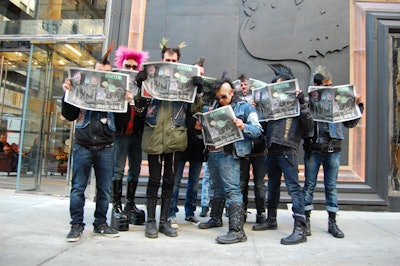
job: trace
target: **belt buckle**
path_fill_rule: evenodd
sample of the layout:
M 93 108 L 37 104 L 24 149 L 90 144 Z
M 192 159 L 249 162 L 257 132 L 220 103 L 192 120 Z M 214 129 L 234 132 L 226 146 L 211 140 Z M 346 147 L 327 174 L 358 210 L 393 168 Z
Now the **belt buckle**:
M 329 146 L 327 150 L 328 153 L 330 153 L 334 152 L 334 148 L 331 146 Z

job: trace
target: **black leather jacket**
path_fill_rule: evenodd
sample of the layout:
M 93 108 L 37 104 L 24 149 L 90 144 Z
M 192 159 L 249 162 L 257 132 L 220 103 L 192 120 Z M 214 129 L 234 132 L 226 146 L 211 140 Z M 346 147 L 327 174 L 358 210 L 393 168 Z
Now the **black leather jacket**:
M 272 120 L 267 122 L 266 129 L 266 148 L 269 149 L 273 143 L 282 146 L 291 148 L 297 150 L 300 142 L 305 133 L 313 129 L 313 118 L 307 103 L 301 105 L 300 110 L 300 115 L 296 117 L 285 118 L 277 120 Z

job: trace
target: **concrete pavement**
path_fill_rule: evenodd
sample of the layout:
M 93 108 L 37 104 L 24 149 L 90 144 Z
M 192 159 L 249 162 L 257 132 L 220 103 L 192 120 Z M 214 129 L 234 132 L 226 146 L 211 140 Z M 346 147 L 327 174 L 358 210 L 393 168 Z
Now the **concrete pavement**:
M 65 237 L 69 230 L 69 198 L 45 196 L 34 194 L 15 193 L 14 190 L 0 189 L 0 220 L 1 224 L 0 237 L 0 265 L 154 265 L 307 265 L 400 265 L 400 213 L 343 211 L 339 211 L 338 224 L 345 234 L 345 239 L 336 239 L 327 233 L 327 215 L 325 211 L 313 211 L 311 219 L 312 235 L 306 243 L 292 246 L 280 245 L 280 239 L 290 234 L 293 227 L 291 212 L 286 209 L 278 209 L 278 230 L 257 232 L 250 230 L 255 220 L 255 210 L 251 210 L 244 228 L 248 238 L 247 242 L 229 245 L 219 245 L 214 240 L 217 236 L 227 233 L 228 220 L 224 216 L 224 227 L 206 230 L 202 230 L 190 223 L 184 222 L 184 213 L 182 205 L 177 217 L 179 224 L 178 237 L 171 238 L 162 234 L 156 239 L 149 239 L 144 236 L 145 226 L 130 226 L 130 231 L 120 232 L 120 238 L 110 238 L 92 235 L 94 203 L 87 199 L 85 210 L 85 230 L 80 241 L 73 243 L 66 242 Z M 199 219 L 205 222 L 209 217 Z

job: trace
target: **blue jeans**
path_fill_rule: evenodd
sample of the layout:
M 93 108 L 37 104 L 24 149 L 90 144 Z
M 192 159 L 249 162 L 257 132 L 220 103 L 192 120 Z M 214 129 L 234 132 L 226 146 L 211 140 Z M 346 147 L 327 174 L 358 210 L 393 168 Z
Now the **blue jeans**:
M 210 196 L 212 183 L 210 176 L 210 173 L 208 167 L 208 162 L 204 162 L 204 175 L 202 179 L 201 198 L 201 207 L 209 207 L 210 200 Z
M 325 190 L 326 210 L 329 212 L 338 212 L 338 197 L 336 188 L 339 169 L 340 163 L 340 152 L 325 153 L 305 151 L 304 157 L 305 171 L 304 199 L 305 199 L 305 210 L 308 211 L 314 209 L 313 202 L 313 197 L 314 190 L 316 186 L 319 168 L 322 163 L 324 174 L 324 186 Z
M 133 187 L 137 187 L 141 169 L 142 157 L 142 151 L 141 147 L 142 139 L 142 135 L 134 131 L 132 135 L 128 136 L 124 135 L 120 135 L 116 137 L 114 145 L 115 159 L 114 175 L 112 180 L 122 180 L 124 176 L 125 167 L 126 163 L 126 157 L 128 156 L 129 167 L 127 179 L 129 183 L 131 180 L 136 185 Z
M 185 216 L 188 217 L 193 216 L 196 209 L 197 194 L 198 188 L 199 177 L 202 167 L 202 161 L 189 161 L 189 171 L 187 188 L 186 193 L 185 206 L 184 204 L 185 210 Z M 184 170 L 185 165 L 186 161 L 180 161 L 177 167 L 175 175 L 175 180 L 170 208 L 169 217 L 174 217 L 179 210 L 177 207 L 178 198 L 179 194 L 179 189 Z
M 304 215 L 304 197 L 302 189 L 299 183 L 298 176 L 298 161 L 297 157 L 298 155 L 295 150 L 286 150 L 280 153 L 269 153 L 267 157 L 268 181 L 268 208 L 277 209 L 279 203 L 280 195 L 281 176 L 284 175 L 284 180 L 290 196 L 292 197 L 292 210 L 294 214 Z
M 243 197 L 240 188 L 240 160 L 233 157 L 233 155 L 225 155 L 223 151 L 218 152 L 210 152 L 208 159 L 208 165 L 212 182 L 214 189 L 214 199 L 229 200 L 230 203 L 235 202 L 243 203 Z
M 250 165 L 252 166 L 254 187 L 255 199 L 257 214 L 265 213 L 265 198 L 266 190 L 265 183 L 264 179 L 266 174 L 266 156 L 255 156 L 247 158 L 240 158 L 240 184 L 241 190 L 243 197 L 244 207 L 246 211 L 248 203 L 248 194 L 250 175 Z
M 113 171 L 114 171 L 114 149 L 112 146 L 94 151 L 88 149 L 78 144 L 75 144 L 73 150 L 73 168 L 71 189 L 70 198 L 70 206 L 71 224 L 83 224 L 85 199 L 85 190 L 90 177 L 91 169 L 93 166 L 96 179 L 96 206 L 94 214 L 95 219 L 92 225 L 98 225 L 106 222 L 108 209 L 110 200 L 110 195 Z

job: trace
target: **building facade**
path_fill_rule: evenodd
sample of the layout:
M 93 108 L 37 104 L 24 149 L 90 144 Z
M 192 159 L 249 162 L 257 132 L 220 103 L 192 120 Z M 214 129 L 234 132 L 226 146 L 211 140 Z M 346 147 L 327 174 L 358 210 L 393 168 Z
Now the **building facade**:
M 184 41 L 188 44 L 182 51 L 181 62 L 191 64 L 201 56 L 205 57 L 205 75 L 219 78 L 225 70 L 233 80 L 243 73 L 250 77 L 270 83 L 273 73 L 266 65 L 272 62 L 279 62 L 291 67 L 303 90 L 307 90 L 314 68 L 318 65 L 325 65 L 332 71 L 335 84 L 354 84 L 358 93 L 363 97 L 366 109 L 358 126 L 346 132 L 346 141 L 343 148 L 339 181 L 339 203 L 345 208 L 372 209 L 400 211 L 400 195 L 398 172 L 400 161 L 399 137 L 400 127 L 398 96 L 400 91 L 399 65 L 400 31 L 400 1 L 313 0 L 307 1 L 267 1 L 259 0 L 185 1 L 171 0 L 155 1 L 135 0 L 131 1 L 7 0 L 0 4 L 0 105 L 1 118 L 0 133 L 4 142 L 15 143 L 19 148 L 13 155 L 2 153 L 0 159 L 1 187 L 14 187 L 19 191 L 47 191 L 51 183 L 60 182 L 65 190 L 49 194 L 67 194 L 69 187 L 70 150 L 73 143 L 73 126 L 60 115 L 60 105 L 63 94 L 61 85 L 67 75 L 67 67 L 92 67 L 95 61 L 111 44 L 127 46 L 150 51 L 150 61 L 160 61 L 159 43 L 163 37 L 169 39 L 168 45 L 175 46 Z M 324 203 L 323 182 L 318 182 L 316 203 Z M 287 202 L 291 199 L 283 193 L 281 202 Z

